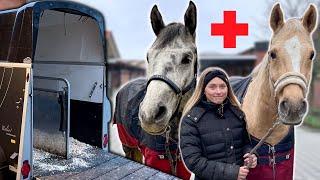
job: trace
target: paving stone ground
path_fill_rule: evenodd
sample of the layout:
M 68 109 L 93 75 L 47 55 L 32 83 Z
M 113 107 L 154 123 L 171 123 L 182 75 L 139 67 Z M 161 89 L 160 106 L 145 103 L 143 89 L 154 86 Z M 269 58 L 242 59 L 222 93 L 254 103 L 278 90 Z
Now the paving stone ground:
M 296 128 L 296 141 L 295 164 L 295 172 L 294 179 L 297 180 L 319 180 L 320 178 L 320 131 L 319 129 L 315 129 L 305 126 L 301 126 Z

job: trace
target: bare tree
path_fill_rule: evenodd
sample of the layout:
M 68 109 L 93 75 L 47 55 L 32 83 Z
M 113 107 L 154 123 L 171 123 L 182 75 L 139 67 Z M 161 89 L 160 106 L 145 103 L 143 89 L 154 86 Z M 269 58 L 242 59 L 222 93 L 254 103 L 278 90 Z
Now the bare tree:
M 294 17 L 301 17 L 307 8 L 310 3 L 315 3 L 316 5 L 320 5 L 320 1 L 310 0 L 281 0 L 266 0 L 261 4 L 266 7 L 265 8 L 265 9 L 261 15 L 257 17 L 253 17 L 254 23 L 258 26 L 259 30 L 259 31 L 254 34 L 253 35 L 259 40 L 268 40 L 271 34 L 271 31 L 269 27 L 269 18 L 271 11 L 272 8 L 275 3 L 279 2 L 283 10 L 285 15 L 285 19 L 291 18 Z

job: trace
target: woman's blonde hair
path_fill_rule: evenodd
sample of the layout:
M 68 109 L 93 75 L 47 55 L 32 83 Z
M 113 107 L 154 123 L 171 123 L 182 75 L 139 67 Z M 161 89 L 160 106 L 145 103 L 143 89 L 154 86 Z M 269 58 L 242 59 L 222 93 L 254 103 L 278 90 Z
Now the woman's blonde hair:
M 182 116 L 183 117 L 198 103 L 202 95 L 205 88 L 203 87 L 204 85 L 204 80 L 207 74 L 213 71 L 218 70 L 224 72 L 226 75 L 229 82 L 229 77 L 227 73 L 222 69 L 217 67 L 208 67 L 210 68 L 206 68 L 201 74 L 198 80 L 197 85 L 193 94 L 187 102 L 184 108 Z M 228 88 L 228 93 L 227 98 L 229 98 L 231 104 L 239 108 L 240 110 L 240 104 L 232 89 L 231 85 L 229 83 Z

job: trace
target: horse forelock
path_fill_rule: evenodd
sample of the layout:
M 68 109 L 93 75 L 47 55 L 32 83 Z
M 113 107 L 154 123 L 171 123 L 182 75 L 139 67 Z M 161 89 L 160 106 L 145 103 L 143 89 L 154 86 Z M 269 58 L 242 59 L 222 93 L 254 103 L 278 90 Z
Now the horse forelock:
M 287 33 L 302 32 L 307 34 L 307 32 L 305 28 L 304 28 L 302 24 L 301 19 L 297 18 L 291 18 L 287 20 L 283 27 L 280 31 L 280 32 L 282 31 Z
M 176 40 L 176 38 L 180 37 L 185 40 L 188 39 L 188 36 L 192 37 L 192 36 L 187 30 L 183 24 L 179 23 L 170 23 L 162 30 L 161 31 L 154 43 L 153 42 L 152 48 L 157 49 L 162 49 L 164 48 L 168 45 L 172 43 Z
M 295 36 L 299 37 L 299 39 L 305 41 L 310 42 L 311 40 L 311 35 L 304 27 L 302 23 L 301 19 L 297 18 L 290 18 L 292 19 L 288 19 L 281 29 L 277 32 L 275 33 L 271 39 L 271 43 L 270 45 L 271 47 L 274 41 L 283 42 L 290 39 Z

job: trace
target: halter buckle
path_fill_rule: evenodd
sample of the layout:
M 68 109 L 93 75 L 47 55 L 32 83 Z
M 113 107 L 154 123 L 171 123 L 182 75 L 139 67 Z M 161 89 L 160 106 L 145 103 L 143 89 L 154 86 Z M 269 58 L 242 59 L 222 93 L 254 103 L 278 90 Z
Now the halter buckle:
M 290 158 L 290 154 L 287 154 L 286 157 L 286 159 L 289 159 Z

